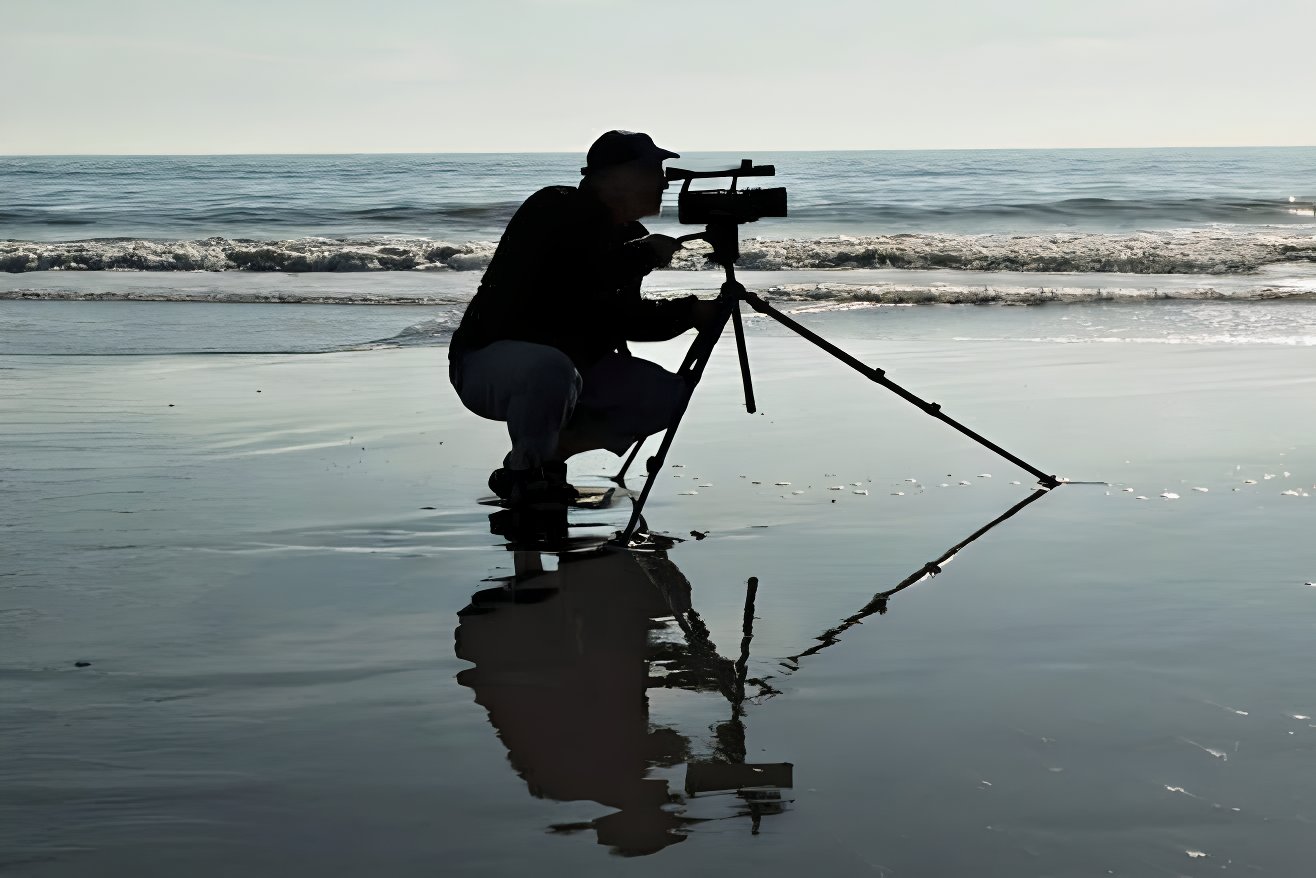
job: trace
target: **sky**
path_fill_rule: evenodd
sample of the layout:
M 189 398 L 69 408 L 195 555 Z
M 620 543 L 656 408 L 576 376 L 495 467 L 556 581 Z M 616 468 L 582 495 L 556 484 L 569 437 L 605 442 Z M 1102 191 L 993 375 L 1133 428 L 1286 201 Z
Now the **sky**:
M 0 81 L 9 86 L 0 128 L 0 154 L 88 154 L 582 151 L 604 129 L 637 128 L 680 150 L 905 149 L 1316 145 L 1316 3 L 1311 0 L 996 0 L 987 3 L 950 0 L 665 0 L 262 0 L 0 0 Z

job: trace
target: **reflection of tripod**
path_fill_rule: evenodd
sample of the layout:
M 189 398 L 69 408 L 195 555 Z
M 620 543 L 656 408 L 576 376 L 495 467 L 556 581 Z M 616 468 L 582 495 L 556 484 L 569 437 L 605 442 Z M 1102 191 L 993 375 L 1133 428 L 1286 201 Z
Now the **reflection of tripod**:
M 1060 485 L 1060 480 L 1029 464 L 942 412 L 939 404 L 924 400 L 891 381 L 881 369 L 870 367 L 774 308 L 756 294 L 749 291 L 735 279 L 734 264 L 739 259 L 738 222 L 732 218 L 711 220 L 704 232 L 683 236 L 680 241 L 703 239 L 713 247 L 711 259 L 724 267 L 726 275 L 718 300 L 722 308 L 722 318 L 700 331 L 686 355 L 678 372 L 686 381 L 688 390 L 667 428 L 657 453 L 647 460 L 647 479 L 625 529 L 618 537 L 620 544 L 627 545 L 643 522 L 642 510 L 665 460 L 676 431 L 712 352 L 729 318 L 733 322 L 747 411 L 754 414 L 756 409 L 741 317 L 741 302 L 770 317 L 875 382 L 1035 476 L 1042 487 L 1048 489 Z M 614 480 L 621 482 L 641 447 L 638 442 Z
M 686 646 L 679 665 L 671 663 L 661 685 L 694 691 L 718 691 L 731 704 L 731 717 L 713 726 L 713 752 L 709 758 L 688 760 L 684 790 L 688 796 L 735 794 L 740 803 L 740 814 L 751 817 L 753 834 L 758 835 L 762 816 L 780 813 L 793 800 L 782 795 L 793 787 L 793 763 L 749 763 L 744 722 L 747 683 L 758 687 L 757 699 L 779 694 L 762 680 L 747 678 L 758 584 L 757 577 L 749 577 L 744 607 L 739 657 L 733 662 L 720 654 L 708 628 L 691 603 L 692 586 L 664 553 L 635 553 L 632 557 L 647 574 L 670 609 L 670 615 L 681 630 Z

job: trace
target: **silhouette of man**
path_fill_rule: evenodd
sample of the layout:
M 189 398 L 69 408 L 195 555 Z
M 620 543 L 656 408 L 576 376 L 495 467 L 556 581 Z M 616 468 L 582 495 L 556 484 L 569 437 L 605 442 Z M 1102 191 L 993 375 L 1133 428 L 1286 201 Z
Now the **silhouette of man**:
M 649 272 L 668 263 L 680 243 L 668 236 L 648 233 L 638 219 L 658 214 L 666 183 L 662 162 L 679 155 L 656 146 L 648 134 L 614 130 L 601 135 L 589 149 L 579 187 L 551 186 L 532 194 L 514 214 L 450 345 L 450 378 L 465 407 L 484 418 L 506 422 L 513 449 L 488 479 L 491 491 L 514 504 L 568 504 L 577 494 L 566 478 L 566 458 L 589 449 L 605 448 L 620 456 L 635 441 L 665 428 L 686 392 L 683 380 L 655 363 L 630 355 L 625 342 L 667 340 L 716 318 L 717 305 L 691 296 L 667 301 L 642 298 L 639 283 Z

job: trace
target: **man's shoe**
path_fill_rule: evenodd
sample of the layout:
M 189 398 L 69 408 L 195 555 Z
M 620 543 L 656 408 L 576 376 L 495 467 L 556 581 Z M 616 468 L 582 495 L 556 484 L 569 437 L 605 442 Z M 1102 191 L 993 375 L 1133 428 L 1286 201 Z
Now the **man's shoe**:
M 514 507 L 527 506 L 566 506 L 578 499 L 578 491 L 566 481 L 566 464 L 550 462 L 536 468 L 520 470 L 501 468 L 491 473 L 489 480 L 490 490 Z
M 518 482 L 522 480 L 522 476 L 528 471 L 519 471 L 506 468 L 498 468 L 491 473 L 488 480 L 488 487 L 495 495 L 504 500 L 510 500 L 514 489 Z

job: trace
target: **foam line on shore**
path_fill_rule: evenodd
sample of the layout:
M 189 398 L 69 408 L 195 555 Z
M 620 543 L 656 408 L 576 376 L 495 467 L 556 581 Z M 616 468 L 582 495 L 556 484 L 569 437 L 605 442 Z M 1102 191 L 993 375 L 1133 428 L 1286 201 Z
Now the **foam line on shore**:
M 1217 227 L 1112 233 L 971 234 L 900 234 L 775 240 L 750 238 L 742 242 L 739 268 L 749 270 L 892 268 L 995 271 L 1221 275 L 1252 272 L 1268 264 L 1316 262 L 1316 235 L 1273 226 L 1253 227 Z M 289 272 L 476 271 L 486 268 L 497 244 L 489 241 L 446 242 L 424 238 L 302 238 L 274 241 L 209 238 L 195 241 L 167 241 L 114 239 L 62 242 L 0 241 L 0 271 L 15 273 L 50 270 L 227 271 L 232 270 Z M 670 267 L 679 270 L 707 269 L 706 251 L 694 245 L 678 253 Z M 571 255 L 565 252 L 558 268 L 571 270 Z
M 189 291 L 145 290 L 85 290 L 21 288 L 12 290 L 0 290 L 0 301 L 28 300 L 39 301 L 94 301 L 228 304 L 348 305 L 411 306 L 461 306 L 468 300 L 443 296 L 374 294 L 366 293 L 294 293 L 275 291 Z
M 763 297 L 794 313 L 841 310 L 879 305 L 974 304 L 1034 305 L 1058 303 L 1122 302 L 1135 303 L 1165 300 L 1242 302 L 1280 300 L 1316 300 L 1316 289 L 1270 285 L 1227 290 L 1208 285 L 1177 288 L 1067 287 L 1002 285 L 978 285 L 882 283 L 871 284 L 814 283 L 777 285 L 763 290 Z
M 1023 286 L 1004 284 L 975 285 L 938 283 L 918 284 L 894 283 L 830 283 L 780 284 L 760 290 L 764 299 L 793 314 L 901 305 L 1031 305 L 1103 302 L 1144 303 L 1164 300 L 1248 302 L 1316 300 L 1316 288 L 1270 284 L 1239 288 L 1223 288 L 1209 285 L 1169 288 Z M 250 290 L 84 289 L 20 288 L 0 291 L 0 301 L 11 300 L 240 304 L 422 306 L 461 308 L 470 299 L 458 296 L 390 293 L 254 291 Z M 652 298 L 668 298 L 694 294 L 709 297 L 707 289 L 673 289 L 649 294 Z

